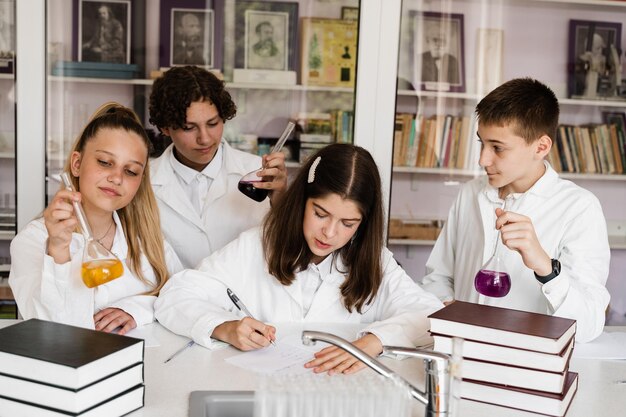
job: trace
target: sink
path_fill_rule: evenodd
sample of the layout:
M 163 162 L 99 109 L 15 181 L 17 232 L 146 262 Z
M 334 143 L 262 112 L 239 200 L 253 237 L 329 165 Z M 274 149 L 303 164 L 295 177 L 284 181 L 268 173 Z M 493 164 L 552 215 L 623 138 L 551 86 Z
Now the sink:
M 254 391 L 194 391 L 190 393 L 189 404 L 189 417 L 253 417 L 254 411 Z

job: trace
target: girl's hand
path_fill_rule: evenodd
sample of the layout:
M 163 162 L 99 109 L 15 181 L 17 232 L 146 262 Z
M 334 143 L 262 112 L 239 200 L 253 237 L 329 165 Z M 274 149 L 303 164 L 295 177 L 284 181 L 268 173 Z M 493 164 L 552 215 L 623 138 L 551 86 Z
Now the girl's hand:
M 501 231 L 501 238 L 504 245 L 510 249 L 518 252 L 522 257 L 523 263 L 529 268 L 533 270 L 540 276 L 548 275 L 552 270 L 551 259 L 541 246 L 532 223 L 531 219 L 523 215 L 497 208 L 496 213 L 497 218 L 495 227 Z
M 133 317 L 123 310 L 116 308 L 106 308 L 96 313 L 94 316 L 95 329 L 104 332 L 109 333 L 118 328 L 121 328 L 118 332 L 119 335 L 123 335 L 132 329 L 138 327 Z
M 63 264 L 70 260 L 69 248 L 72 237 L 72 233 L 76 228 L 78 221 L 73 211 L 72 201 L 80 202 L 81 196 L 79 192 L 73 192 L 64 189 L 57 192 L 43 214 L 44 219 L 44 223 L 48 233 L 47 252 L 54 259 L 57 264 Z
M 328 371 L 329 376 L 338 373 L 351 374 L 365 368 L 365 364 L 359 361 L 353 356 L 342 349 L 335 346 L 329 346 L 314 354 L 315 359 L 305 364 L 305 368 L 313 368 L 314 373 L 320 373 Z M 382 353 L 383 349 L 381 341 L 374 334 L 368 334 L 351 343 L 372 357 L 375 357 Z
M 275 334 L 276 330 L 274 327 L 249 317 L 244 317 L 242 320 L 225 322 L 215 328 L 211 336 L 216 339 L 221 340 L 243 351 L 246 351 L 263 348 L 270 344 L 270 340 L 274 341 L 276 338 Z

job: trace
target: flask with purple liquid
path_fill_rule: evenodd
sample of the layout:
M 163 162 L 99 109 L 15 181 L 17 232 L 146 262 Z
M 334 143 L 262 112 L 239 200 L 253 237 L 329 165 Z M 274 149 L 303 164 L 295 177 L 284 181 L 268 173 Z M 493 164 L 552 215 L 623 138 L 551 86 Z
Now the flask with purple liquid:
M 490 297 L 503 297 L 507 295 L 511 288 L 511 280 L 509 274 L 505 272 L 499 254 L 499 247 L 501 246 L 500 229 L 497 234 L 493 255 L 489 259 L 477 273 L 474 282 L 475 289 L 481 294 Z M 508 200 L 506 200 L 502 209 L 506 211 L 506 204 Z

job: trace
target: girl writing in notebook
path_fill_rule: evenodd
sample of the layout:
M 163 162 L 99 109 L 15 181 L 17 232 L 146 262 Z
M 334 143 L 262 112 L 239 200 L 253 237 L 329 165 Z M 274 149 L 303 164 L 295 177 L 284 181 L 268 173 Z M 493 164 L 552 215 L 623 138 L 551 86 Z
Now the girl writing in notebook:
M 352 343 L 372 356 L 380 355 L 383 345 L 415 346 L 424 341 L 429 326 L 427 315 L 443 306 L 434 296 L 425 292 L 406 275 L 383 244 L 383 214 L 380 177 L 373 158 L 362 148 L 346 144 L 334 144 L 322 149 L 303 165 L 294 181 L 268 214 L 262 226 L 244 232 L 237 239 L 202 261 L 197 270 L 186 270 L 176 275 L 164 286 L 155 305 L 156 318 L 165 326 L 176 333 L 190 337 L 197 343 L 210 348 L 220 339 L 242 350 L 261 349 L 276 339 L 276 328 L 267 322 L 315 322 L 364 323 L 364 328 Z M 317 372 L 353 373 L 364 366 L 342 350 L 330 347 L 318 352 L 306 366 Z M 227 288 L 231 289 L 247 307 L 251 315 L 243 318 L 227 294 Z
M 149 177 L 148 152 L 150 144 L 140 121 L 133 111 L 116 103 L 107 103 L 96 111 L 74 144 L 63 169 L 69 174 L 75 193 L 65 188 L 58 191 L 41 217 L 29 223 L 11 242 L 12 261 L 9 282 L 16 299 L 19 310 L 25 319 L 37 318 L 71 324 L 108 332 L 120 327 L 119 333 L 123 334 L 132 328 L 154 321 L 153 304 L 157 294 L 171 274 L 182 269 L 180 262 L 169 245 L 164 242 L 159 226 L 159 216 Z M 124 271 L 121 277 L 94 288 L 88 288 L 81 279 L 82 258 L 85 241 L 78 228 L 78 223 L 72 204 L 73 200 L 81 203 L 94 238 L 122 261 Z

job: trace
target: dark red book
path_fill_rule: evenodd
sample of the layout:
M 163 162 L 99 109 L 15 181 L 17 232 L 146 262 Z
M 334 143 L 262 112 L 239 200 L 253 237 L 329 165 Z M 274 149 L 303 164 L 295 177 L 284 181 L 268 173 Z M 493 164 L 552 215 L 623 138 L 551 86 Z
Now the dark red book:
M 512 387 L 467 379 L 463 379 L 461 383 L 461 397 L 465 399 L 486 403 L 552 416 L 556 416 L 560 417 L 565 415 L 578 388 L 578 374 L 574 372 L 568 372 L 565 381 L 565 388 L 563 392 L 559 394 L 549 393 L 533 390 Z
M 432 333 L 489 343 L 546 353 L 559 354 L 571 340 L 576 330 L 576 320 L 569 319 L 542 314 L 478 304 L 459 301 L 455 302 L 430 315 Z
M 463 358 L 487 361 L 515 366 L 537 369 L 553 372 L 564 372 L 568 367 L 573 350 L 574 342 L 573 337 L 559 354 L 552 354 L 494 344 L 475 341 L 468 339 L 464 339 L 462 347 L 462 354 Z M 433 334 L 434 344 L 433 350 L 443 353 L 452 354 L 452 337 L 443 335 Z

